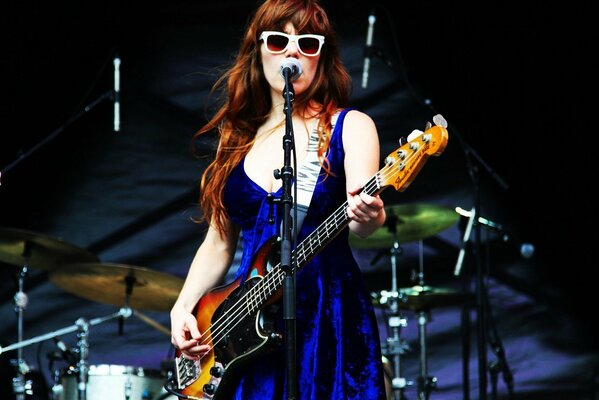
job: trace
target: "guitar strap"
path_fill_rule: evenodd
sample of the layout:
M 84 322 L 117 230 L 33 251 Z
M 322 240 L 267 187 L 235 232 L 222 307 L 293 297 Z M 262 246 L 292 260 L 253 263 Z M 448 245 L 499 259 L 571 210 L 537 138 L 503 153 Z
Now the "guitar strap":
M 321 165 L 318 156 L 318 127 L 315 127 L 310 134 L 307 149 L 307 155 L 298 169 L 297 176 L 297 203 L 297 232 L 299 232 L 311 201 L 315 186 L 321 171 Z M 350 109 L 342 110 L 342 115 L 337 114 L 333 116 L 338 118 L 332 123 L 331 136 L 335 126 L 340 119 L 342 120 L 344 115 Z M 291 210 L 291 215 L 295 215 L 293 206 Z M 293 233 L 293 237 L 296 238 L 297 234 Z
M 314 128 L 310 133 L 307 149 L 307 154 L 297 171 L 297 199 L 296 203 L 297 207 L 297 232 L 301 230 L 302 223 L 307 213 L 318 177 L 320 173 L 321 167 L 318 157 L 318 128 Z M 291 216 L 295 215 L 293 206 L 291 210 Z M 293 233 L 293 237 L 296 238 L 298 233 Z M 292 186 L 292 192 L 294 190 Z

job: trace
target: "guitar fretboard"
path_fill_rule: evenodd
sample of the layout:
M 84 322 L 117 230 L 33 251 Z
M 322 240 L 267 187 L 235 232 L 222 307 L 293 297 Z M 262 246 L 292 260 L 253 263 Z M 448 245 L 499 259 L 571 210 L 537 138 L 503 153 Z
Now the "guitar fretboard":
M 333 239 L 349 224 L 350 220 L 347 214 L 348 201 L 346 201 L 335 211 L 316 229 L 300 243 L 292 253 L 292 265 L 296 270 L 302 267 L 309 261 Z M 246 304 L 247 312 L 251 314 L 261 308 L 266 301 L 281 287 L 286 274 L 283 270 L 280 264 L 276 264 L 266 276 L 248 291 L 245 296 L 247 300 Z M 380 171 L 367 182 L 362 191 L 370 195 L 374 195 L 382 191 L 379 178 Z

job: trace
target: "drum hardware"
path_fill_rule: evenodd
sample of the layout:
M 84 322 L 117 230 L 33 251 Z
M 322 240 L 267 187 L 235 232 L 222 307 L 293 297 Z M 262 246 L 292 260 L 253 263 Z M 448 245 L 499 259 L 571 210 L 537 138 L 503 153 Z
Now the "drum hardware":
M 436 205 L 423 203 L 414 203 L 412 204 L 406 204 L 394 205 L 385 207 L 387 218 L 384 224 L 378 229 L 366 238 L 361 238 L 350 231 L 349 238 L 349 243 L 352 248 L 357 249 L 388 249 L 393 248 L 396 240 L 400 243 L 406 243 L 421 240 L 432 236 L 450 227 L 458 222 L 460 216 L 454 209 Z
M 19 330 L 17 342 L 5 347 L 0 346 L 0 354 L 18 349 L 18 360 L 10 360 L 19 374 L 12 381 L 17 400 L 23 400 L 30 395 L 34 386 L 30 380 L 26 379 L 31 370 L 21 357 L 23 347 L 53 338 L 60 351 L 47 355 L 54 360 L 61 359 L 67 362 L 70 375 L 76 379 L 77 396 L 79 400 L 86 400 L 88 393 L 90 364 L 88 360 L 89 352 L 89 328 L 93 326 L 115 318 L 119 318 L 119 333 L 122 334 L 122 323 L 133 314 L 147 324 L 168 336 L 172 333 L 168 329 L 140 311 L 130 308 L 130 304 L 143 308 L 160 311 L 169 310 L 174 303 L 183 283 L 182 279 L 144 268 L 112 264 L 99 264 L 99 259 L 91 253 L 58 239 L 32 232 L 8 228 L 0 228 L 0 262 L 11 264 L 22 265 L 22 270 L 19 276 L 19 288 L 15 296 L 15 310 L 19 315 Z M 57 286 L 69 292 L 94 300 L 110 304 L 125 305 L 116 312 L 103 317 L 91 319 L 79 318 L 74 325 L 27 340 L 23 340 L 23 314 L 28 302 L 27 295 L 23 292 L 24 282 L 29 266 L 49 271 L 50 280 Z M 70 350 L 57 338 L 61 335 L 77 331 L 77 346 Z M 54 385 L 52 389 L 54 399 L 61 399 L 62 387 L 60 380 L 60 371 L 56 370 L 53 374 Z M 115 292 L 124 285 L 124 291 Z M 48 395 L 47 390 L 43 399 Z
M 411 310 L 416 314 L 418 325 L 419 363 L 419 373 L 417 384 L 419 400 L 428 400 L 431 390 L 437 386 L 437 378 L 428 374 L 427 324 L 430 320 L 430 309 L 434 307 L 441 307 L 464 304 L 474 301 L 474 295 L 445 288 L 435 288 L 425 285 L 422 259 L 419 260 L 420 265 L 419 272 L 413 274 L 418 280 L 418 285 L 397 290 L 375 292 L 371 293 L 373 305 L 392 311 L 396 307 L 400 310 Z M 406 320 L 395 310 L 389 319 L 388 326 L 395 328 L 394 334 L 387 338 L 387 347 L 389 354 L 398 353 L 401 357 L 409 347 L 395 332 L 399 332 L 398 328 L 407 326 Z M 401 378 L 401 370 L 395 374 L 394 380 L 398 383 L 392 386 L 398 389 L 414 383 Z M 399 390 L 399 396 L 404 394 Z
M 90 365 L 88 371 L 88 386 L 87 400 L 153 400 L 176 399 L 163 389 L 164 377 L 161 371 L 125 365 L 105 364 L 98 365 Z M 59 389 L 55 394 L 54 400 L 77 400 L 77 370 L 68 369 L 59 376 Z
M 15 311 L 17 315 L 17 342 L 22 344 L 24 333 L 23 324 L 24 312 L 27 307 L 29 299 L 24 290 L 24 284 L 30 268 L 35 268 L 46 270 L 59 267 L 62 263 L 73 262 L 93 261 L 98 259 L 95 255 L 85 250 L 59 239 L 26 230 L 2 227 L 0 231 L 0 261 L 22 268 L 18 276 L 18 290 L 14 297 Z M 31 395 L 33 389 L 30 381 L 25 380 L 25 376 L 32 371 L 23 358 L 22 346 L 16 346 L 17 352 L 17 359 L 10 362 L 15 366 L 16 375 L 13 379 L 13 391 L 17 400 L 24 400 L 26 395 Z M 9 348 L 0 349 L 0 354 Z
M 120 306 L 127 310 L 143 322 L 170 337 L 170 330 L 137 309 L 139 308 L 157 311 L 170 311 L 183 285 L 184 279 L 162 272 L 153 270 L 143 267 L 120 264 L 102 263 L 87 263 L 69 264 L 50 272 L 49 277 L 50 281 L 58 287 L 72 294 L 91 300 L 102 303 Z M 123 334 L 124 317 L 120 316 L 119 321 L 119 335 Z
M 430 391 L 436 387 L 437 382 L 437 378 L 433 376 L 428 376 L 428 354 L 426 340 L 426 326 L 429 319 L 429 315 L 428 311 L 422 310 L 417 311 L 418 321 L 418 328 L 419 345 L 420 349 L 419 358 L 420 374 L 417 381 L 418 395 L 419 400 L 429 400 Z
M 391 296 L 385 299 L 385 304 L 388 304 L 387 321 L 387 328 L 391 334 L 387 337 L 387 341 L 382 346 L 385 356 L 392 358 L 393 374 L 391 378 L 391 389 L 395 400 L 405 400 L 405 391 L 406 385 L 411 384 L 402 376 L 401 357 L 408 348 L 407 344 L 401 337 L 401 328 L 407 327 L 407 319 L 402 315 L 399 305 L 399 298 Z M 390 253 L 391 253 L 391 292 L 397 293 L 398 288 L 397 277 L 397 256 L 402 253 L 397 236 L 396 224 L 397 218 L 393 212 L 387 216 L 385 223 L 394 238 Z
M 405 400 L 405 387 L 414 384 L 402 377 L 401 358 L 409 348 L 408 344 L 400 337 L 401 328 L 407 327 L 407 320 L 400 311 L 405 309 L 420 310 L 422 305 L 432 299 L 428 297 L 424 299 L 418 295 L 414 296 L 414 290 L 405 289 L 399 289 L 397 283 L 397 258 L 401 251 L 399 243 L 411 242 L 418 240 L 420 244 L 420 266 L 419 273 L 413 277 L 423 288 L 424 280 L 422 254 L 422 239 L 432 236 L 452 226 L 459 220 L 459 216 L 453 209 L 441 206 L 421 203 L 396 205 L 385 207 L 387 217 L 384 224 L 372 234 L 366 238 L 362 238 L 350 232 L 349 243 L 354 249 L 391 249 L 392 286 L 390 291 L 385 290 L 371 293 L 373 305 L 384 307 L 388 317 L 387 326 L 390 333 L 382 347 L 386 356 L 392 356 L 394 371 L 392 386 L 395 400 Z M 426 376 L 426 315 L 419 315 L 420 357 L 420 377 Z M 428 390 L 424 387 L 431 387 L 437 378 L 427 378 L 419 386 L 419 391 L 423 396 Z
M 420 374 L 417 381 L 417 386 L 418 400 L 429 400 L 430 391 L 436 387 L 437 379 L 436 377 L 428 375 L 428 355 L 426 339 L 427 337 L 427 324 L 430 316 L 428 308 L 419 307 L 416 311 L 418 322 L 418 335 L 420 352 L 419 353 L 419 360 Z M 424 261 L 423 256 L 424 252 L 422 239 L 419 242 L 419 267 L 417 275 L 418 288 L 424 288 L 425 283 L 424 276 Z
M 428 374 L 427 326 L 430 319 L 430 308 L 434 307 L 462 304 L 472 298 L 461 292 L 455 291 L 451 289 L 436 289 L 425 285 L 424 272 L 424 263 L 423 256 L 424 252 L 422 239 L 419 242 L 419 267 L 418 272 L 413 275 L 417 277 L 417 285 L 407 288 L 401 288 L 400 293 L 406 299 L 404 304 L 414 311 L 417 317 L 418 323 L 419 355 L 419 366 L 420 374 L 417 381 L 418 400 L 428 400 L 432 389 L 436 388 L 437 384 L 437 378 Z
M 0 354 L 17 349 L 21 349 L 32 344 L 55 338 L 59 336 L 77 331 L 78 342 L 76 351 L 77 355 L 77 369 L 79 374 L 78 378 L 81 383 L 81 391 L 79 400 L 85 400 L 85 385 L 87 382 L 87 373 L 88 367 L 87 358 L 89 351 L 88 337 L 89 335 L 89 327 L 102 323 L 106 321 L 120 317 L 127 318 L 132 315 L 132 310 L 123 308 L 118 311 L 103 317 L 96 318 L 89 320 L 80 317 L 73 325 L 26 340 L 21 340 L 8 346 L 0 347 Z M 23 397 L 24 399 L 25 393 L 22 393 Z
M 76 321 L 77 331 L 77 347 L 79 356 L 79 360 L 77 364 L 78 375 L 77 376 L 77 384 L 78 400 L 87 400 L 87 390 L 89 367 L 88 357 L 89 355 L 89 345 L 88 341 L 89 331 L 89 323 L 85 318 L 80 318 Z M 123 315 L 119 315 L 119 319 L 123 319 Z
M 12 265 L 19 267 L 25 266 L 47 271 L 58 268 L 65 264 L 79 262 L 95 262 L 99 261 L 98 257 L 86 250 L 66 242 L 59 238 L 54 238 L 46 235 L 25 230 L 1 227 L 0 230 L 0 261 Z
M 171 308 L 183 284 L 183 280 L 168 274 L 141 267 L 116 264 L 86 263 L 69 264 L 50 272 L 49 278 L 56 286 L 76 295 L 92 300 L 110 304 L 119 305 L 124 304 L 119 314 L 115 316 L 118 320 L 118 329 L 119 335 L 123 334 L 125 319 L 133 315 L 152 327 L 170 337 L 171 331 L 143 313 L 130 307 L 132 305 L 153 310 L 164 311 Z M 87 400 L 87 389 L 89 385 L 89 370 L 90 366 L 86 358 L 88 352 L 86 320 L 81 319 L 77 321 L 79 327 L 77 348 L 80 359 L 75 368 L 69 370 L 72 375 L 76 374 L 78 400 Z M 65 389 L 62 382 L 56 382 L 53 391 L 56 400 L 61 400 Z M 126 380 L 124 391 L 127 400 L 134 389 L 130 380 Z
M 89 300 L 120 307 L 130 307 L 137 310 L 142 309 L 156 311 L 170 311 L 176 300 L 183 285 L 184 279 L 166 273 L 143 267 L 111 263 L 84 262 L 68 264 L 50 272 L 49 279 L 56 286 L 70 293 Z
M 23 340 L 23 328 L 24 310 L 26 309 L 28 302 L 28 297 L 24 292 L 24 283 L 28 270 L 28 264 L 26 260 L 18 277 L 18 290 L 14 297 L 15 311 L 17 313 L 18 335 L 18 340 L 19 342 Z M 10 360 L 16 370 L 16 375 L 13 379 L 13 391 L 17 400 L 25 400 L 26 386 L 25 376 L 29 371 L 29 367 L 24 360 L 22 348 L 17 349 L 17 360 Z M 27 259 L 28 247 L 27 245 L 24 250 L 24 258 Z
M 29 301 L 28 297 L 24 290 L 25 281 L 31 267 L 46 269 L 55 266 L 62 260 L 88 260 L 97 259 L 94 255 L 58 239 L 28 231 L 9 228 L 0 228 L 0 261 L 21 267 L 18 277 L 17 291 L 14 297 L 15 312 L 17 313 L 17 341 L 22 343 L 24 334 L 24 313 Z M 16 375 L 12 381 L 13 391 L 17 400 L 24 400 L 26 395 L 32 395 L 33 387 L 31 381 L 25 380 L 26 375 L 32 371 L 23 358 L 22 347 L 17 347 L 17 360 L 10 360 L 16 371 Z

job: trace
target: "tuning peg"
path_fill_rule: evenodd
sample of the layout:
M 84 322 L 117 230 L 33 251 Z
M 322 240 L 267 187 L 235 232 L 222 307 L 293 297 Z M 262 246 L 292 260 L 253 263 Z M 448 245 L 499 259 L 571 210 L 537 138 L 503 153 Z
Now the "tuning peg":
M 419 129 L 414 129 L 408 136 L 408 141 L 412 141 L 418 136 L 423 134 L 423 131 L 417 130 Z
M 424 132 L 425 131 L 426 131 L 432 127 L 432 124 L 429 122 L 427 122 L 425 126 Z
M 447 128 L 448 125 L 447 122 L 441 114 L 438 114 L 433 117 L 433 123 L 434 121 L 435 125 L 440 126 L 444 128 Z

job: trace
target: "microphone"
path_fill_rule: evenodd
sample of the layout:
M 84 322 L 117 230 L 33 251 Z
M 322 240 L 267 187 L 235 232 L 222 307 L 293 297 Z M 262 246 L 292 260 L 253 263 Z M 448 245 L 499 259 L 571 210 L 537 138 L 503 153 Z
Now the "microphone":
M 496 232 L 501 236 L 501 240 L 505 243 L 509 242 L 518 246 L 518 253 L 522 258 L 529 259 L 533 257 L 536 250 L 534 244 L 526 242 L 513 243 L 517 242 L 509 229 L 505 227 L 501 224 L 483 217 L 480 217 L 476 220 L 479 224 Z M 460 215 L 471 219 L 472 212 L 456 206 L 455 210 Z
M 290 82 L 295 81 L 302 73 L 302 67 L 300 62 L 297 58 L 289 57 L 282 61 L 280 68 L 280 73 L 283 78 L 288 77 Z
M 120 67 L 121 61 L 117 54 L 113 60 L 114 70 L 114 129 L 113 127 L 114 132 L 120 131 Z
M 369 24 L 367 32 L 366 42 L 364 56 L 364 60 L 362 80 L 362 88 L 366 88 L 368 83 L 370 63 L 370 57 L 372 50 L 373 35 L 374 31 L 374 26 L 376 19 L 373 8 L 368 19 Z

